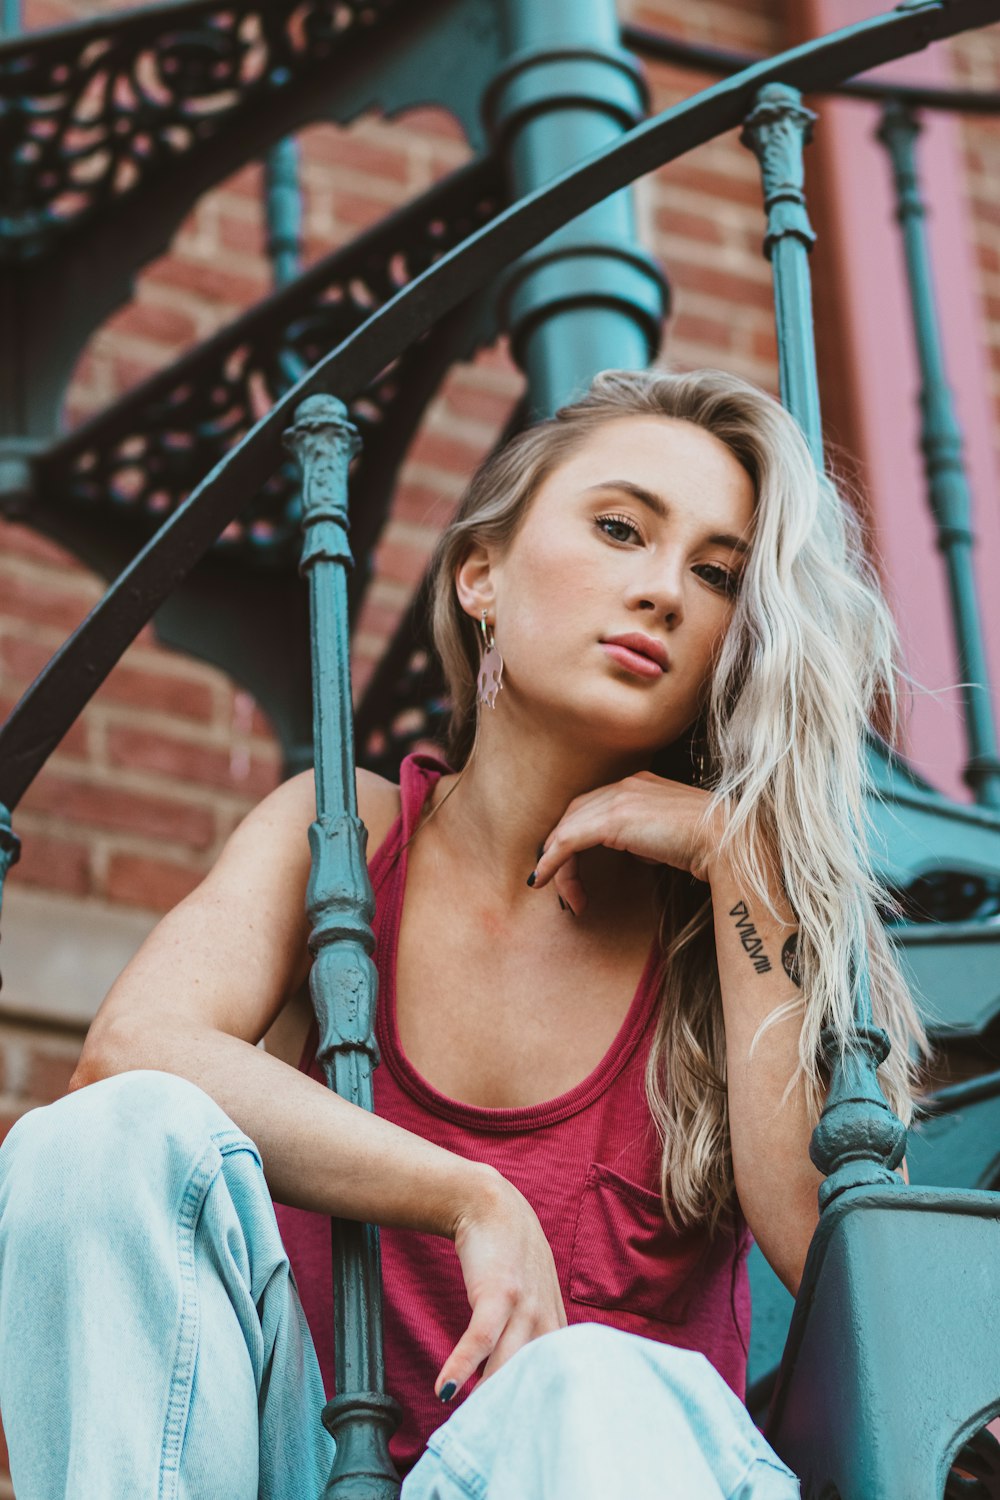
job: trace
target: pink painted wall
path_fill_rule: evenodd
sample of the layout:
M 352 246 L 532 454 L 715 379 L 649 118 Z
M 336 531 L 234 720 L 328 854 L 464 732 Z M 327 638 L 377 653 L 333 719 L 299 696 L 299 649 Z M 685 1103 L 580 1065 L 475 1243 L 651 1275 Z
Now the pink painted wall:
M 822 181 L 828 194 L 835 270 L 840 317 L 853 384 L 854 429 L 875 519 L 877 540 L 910 674 L 920 686 L 909 695 L 907 751 L 916 768 L 942 791 L 969 801 L 961 775 L 965 746 L 943 560 L 937 549 L 919 451 L 918 373 L 887 157 L 874 137 L 878 108 L 855 100 L 810 100 L 820 114 L 811 153 L 822 154 Z M 994 712 L 1000 719 L 1000 474 L 991 437 L 988 358 L 981 332 L 978 284 L 964 195 L 960 124 L 946 115 L 926 113 L 917 149 L 929 219 L 929 235 L 949 378 L 965 440 L 965 454 L 973 498 L 973 525 L 977 538 L 977 578 L 992 677 Z M 886 9 L 875 0 L 788 0 L 792 40 L 821 35 Z M 939 45 L 879 70 L 883 76 L 936 84 L 952 83 L 946 47 Z

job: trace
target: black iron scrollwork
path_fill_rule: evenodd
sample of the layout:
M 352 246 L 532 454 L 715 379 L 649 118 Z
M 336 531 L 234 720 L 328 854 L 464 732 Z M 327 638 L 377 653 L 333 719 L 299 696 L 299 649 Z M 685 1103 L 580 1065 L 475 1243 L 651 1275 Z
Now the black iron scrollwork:
M 326 257 L 292 283 L 54 446 L 38 463 L 39 490 L 49 505 L 85 510 L 93 519 L 120 526 L 131 521 L 143 539 L 180 505 L 193 487 L 279 398 L 287 383 L 281 361 L 289 350 L 308 369 L 442 254 L 492 218 L 504 204 L 500 165 L 492 158 L 469 164 L 338 251 Z M 298 555 L 298 485 L 288 461 L 268 476 L 217 545 L 269 565 Z M 351 405 L 351 417 L 365 442 L 351 488 L 363 489 L 362 471 L 379 452 L 379 435 L 390 424 L 411 374 L 422 358 L 423 343 L 412 344 Z
M 130 192 L 160 168 L 189 156 L 215 138 L 251 102 L 264 111 L 279 93 L 287 93 L 349 41 L 385 23 L 404 8 L 400 0 L 240 0 L 194 0 L 189 4 L 156 6 L 70 28 L 24 35 L 0 45 L 0 159 L 4 164 L 0 202 L 0 254 L 16 257 L 38 253 L 55 237 Z

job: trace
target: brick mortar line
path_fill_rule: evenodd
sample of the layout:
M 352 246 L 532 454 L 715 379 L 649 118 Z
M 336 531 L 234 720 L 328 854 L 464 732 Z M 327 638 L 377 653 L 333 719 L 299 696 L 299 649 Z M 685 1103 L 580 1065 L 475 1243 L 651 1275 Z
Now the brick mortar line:
M 71 760 L 62 760 L 54 767 L 65 779 L 98 791 L 148 793 L 154 789 L 145 778 L 152 778 L 159 787 L 165 783 L 171 788 L 170 802 L 201 810 L 213 810 L 217 798 L 251 796 L 255 794 L 242 791 L 236 786 L 222 786 L 207 780 L 193 781 L 182 774 L 147 768 L 98 762 L 83 758 Z M 172 795 L 174 787 L 183 795 Z

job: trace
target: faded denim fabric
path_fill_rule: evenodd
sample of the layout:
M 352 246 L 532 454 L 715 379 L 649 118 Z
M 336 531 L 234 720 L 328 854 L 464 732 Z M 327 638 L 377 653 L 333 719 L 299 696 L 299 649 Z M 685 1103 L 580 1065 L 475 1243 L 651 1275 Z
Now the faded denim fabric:
M 320 1371 L 255 1145 L 202 1089 L 172 1074 L 142 1069 L 103 1080 L 20 1118 L 0 1149 L 0 1400 L 17 1500 L 255 1500 L 319 1500 L 336 1451 L 319 1418 L 325 1399 Z M 704 1356 L 586 1323 L 551 1334 L 526 1346 L 452 1414 L 404 1483 L 402 1500 L 669 1500 L 795 1500 L 799 1485 L 757 1432 L 746 1411 Z
M 12 1479 L 18 1500 L 253 1500 L 316 1500 L 328 1476 L 335 1446 L 319 1420 L 325 1398 L 314 1348 L 293 1282 L 255 1145 L 201 1088 L 175 1075 L 143 1069 L 110 1077 L 20 1117 L 0 1150 L 0 1408 L 9 1445 Z
M 521 1348 L 431 1436 L 427 1450 L 403 1484 L 403 1500 L 635 1500 L 797 1500 L 800 1484 L 757 1431 L 746 1409 L 704 1355 L 596 1324 L 577 1324 L 545 1336 Z

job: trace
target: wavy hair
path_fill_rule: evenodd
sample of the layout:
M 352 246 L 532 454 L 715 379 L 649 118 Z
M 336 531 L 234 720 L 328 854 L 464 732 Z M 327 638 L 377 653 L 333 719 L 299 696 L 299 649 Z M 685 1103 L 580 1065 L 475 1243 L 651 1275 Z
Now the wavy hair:
M 478 726 L 475 687 L 479 661 L 478 629 L 457 600 L 455 571 L 473 541 L 508 547 L 541 484 L 600 424 L 627 416 L 658 415 L 695 422 L 725 444 L 748 472 L 755 492 L 751 548 L 702 713 L 693 731 L 713 803 L 725 808 L 724 848 L 739 881 L 769 909 L 768 870 L 777 869 L 798 922 L 801 992 L 768 1016 L 752 1042 L 777 1021 L 801 1011 L 798 1067 L 785 1095 L 802 1078 L 812 1119 L 818 1119 L 828 1078 L 821 1033 L 827 1027 L 843 1049 L 852 1030 L 858 986 L 869 983 L 873 1021 L 888 1033 L 892 1051 L 878 1072 L 887 1100 L 906 1124 L 911 1119 L 919 1060 L 928 1042 L 879 914 L 893 905 L 874 873 L 868 850 L 866 729 L 895 740 L 898 645 L 895 626 L 864 548 L 861 523 L 831 475 L 818 472 L 799 426 L 777 400 L 734 374 L 705 368 L 689 372 L 603 370 L 582 396 L 519 434 L 480 464 L 451 523 L 440 536 L 431 568 L 432 633 L 451 695 L 446 754 L 456 770 L 470 760 Z M 686 874 L 664 866 L 660 874 L 662 962 L 658 1019 L 646 1077 L 648 1101 L 662 1141 L 661 1185 L 665 1215 L 672 1225 L 729 1220 L 735 1196 L 727 1104 L 725 1035 L 709 893 Z M 657 773 L 690 780 L 691 734 L 650 761 Z

